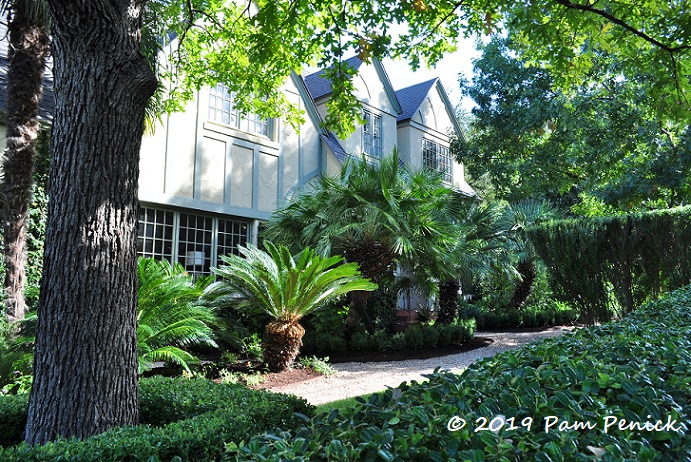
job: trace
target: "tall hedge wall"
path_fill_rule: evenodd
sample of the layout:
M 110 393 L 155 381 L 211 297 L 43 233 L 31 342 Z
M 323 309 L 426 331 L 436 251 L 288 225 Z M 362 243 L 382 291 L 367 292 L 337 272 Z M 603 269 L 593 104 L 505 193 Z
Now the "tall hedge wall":
M 554 221 L 532 228 L 528 232 L 538 254 L 548 267 L 553 283 L 553 288 L 558 296 L 579 306 L 585 322 L 604 321 L 610 319 L 613 307 L 618 307 L 625 312 L 629 312 L 664 291 L 671 290 L 691 283 L 691 207 L 679 207 L 673 209 L 608 217 Z

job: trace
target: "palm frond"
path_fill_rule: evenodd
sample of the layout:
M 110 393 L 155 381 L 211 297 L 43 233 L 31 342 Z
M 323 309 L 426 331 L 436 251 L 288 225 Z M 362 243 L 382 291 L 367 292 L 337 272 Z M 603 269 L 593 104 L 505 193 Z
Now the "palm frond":
M 219 322 L 211 303 L 206 303 L 203 298 L 213 282 L 213 277 L 203 277 L 196 280 L 184 270 L 182 265 L 141 257 L 138 261 L 139 291 L 139 301 L 137 314 L 140 362 L 146 366 L 147 362 L 162 360 L 178 364 L 187 369 L 195 357 L 189 353 L 184 352 L 184 348 L 198 345 L 216 347 L 213 328 Z M 171 354 L 170 359 L 165 359 L 165 354 Z
M 321 257 L 313 249 L 307 248 L 293 256 L 287 247 L 274 245 L 271 241 L 264 241 L 265 252 L 251 245 L 239 249 L 242 256 L 232 255 L 222 256 L 223 265 L 212 270 L 216 275 L 222 278 L 222 283 L 214 287 L 216 292 L 228 300 L 243 300 L 261 308 L 274 319 L 295 321 L 320 308 L 328 301 L 339 297 L 353 290 L 374 290 L 377 286 L 360 276 L 357 265 L 353 263 L 341 264 L 342 257 Z

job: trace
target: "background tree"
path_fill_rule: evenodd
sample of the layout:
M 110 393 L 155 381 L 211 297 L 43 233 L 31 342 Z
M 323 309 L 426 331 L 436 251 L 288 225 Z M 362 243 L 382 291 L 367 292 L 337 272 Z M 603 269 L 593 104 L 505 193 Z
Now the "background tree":
M 48 0 L 52 20 L 56 106 L 51 147 L 52 168 L 49 211 L 37 333 L 35 380 L 30 401 L 26 440 L 31 444 L 42 443 L 60 435 L 82 437 L 137 420 L 136 281 L 136 187 L 138 179 L 138 161 L 145 107 L 157 84 L 140 50 L 142 15 L 147 6 L 161 10 L 165 30 L 177 34 L 179 44 L 171 61 L 171 74 L 180 85 L 169 90 L 173 102 L 192 97 L 195 88 L 220 81 L 237 93 L 240 111 L 253 109 L 261 115 L 295 114 L 278 90 L 291 71 L 299 71 L 319 56 L 322 64 L 331 64 L 352 48 L 363 58 L 401 56 L 417 66 L 422 62 L 435 63 L 463 34 L 478 33 L 502 24 L 515 31 L 523 50 L 540 62 L 550 63 L 572 81 L 587 65 L 593 49 L 607 47 L 622 57 L 624 74 L 634 70 L 648 70 L 655 78 L 645 88 L 648 97 L 660 102 L 655 109 L 677 115 L 687 112 L 688 68 L 689 37 L 685 30 L 685 4 L 656 0 L 646 4 L 650 9 L 632 8 L 627 0 L 604 0 L 595 4 L 578 5 L 562 0 L 553 3 L 473 0 L 348 2 L 299 0 L 261 0 L 240 5 L 202 0 L 155 2 L 143 0 L 82 0 L 71 2 Z M 334 83 L 330 121 L 341 133 L 353 128 L 362 113 L 352 97 L 353 86 L 342 66 L 335 65 L 329 76 Z M 388 32 L 391 24 L 406 23 L 407 31 L 396 37 Z
M 464 93 L 476 101 L 467 144 L 454 143 L 453 152 L 466 163 L 470 172 L 477 176 L 488 175 L 500 198 L 513 202 L 537 196 L 553 200 L 580 213 L 587 213 L 598 201 L 613 210 L 674 206 L 689 200 L 691 171 L 688 121 L 664 117 L 654 110 L 645 94 L 645 86 L 651 76 L 641 73 L 625 78 L 622 73 L 622 65 L 610 53 L 598 52 L 594 58 L 594 66 L 580 85 L 568 91 L 559 89 L 554 75 L 550 71 L 528 66 L 514 55 L 512 40 L 496 38 L 483 47 L 483 55 L 474 62 L 475 71 L 472 83 L 464 85 Z
M 41 0 L 2 0 L 0 4 L 0 12 L 6 12 L 9 20 L 9 66 L 7 70 L 7 147 L 2 158 L 2 177 L 0 188 L 4 237 L 4 264 L 5 268 L 4 287 L 5 315 L 10 324 L 23 319 L 26 309 L 25 295 L 26 277 L 26 253 L 29 212 L 32 201 L 32 190 L 36 151 L 36 144 L 40 129 L 38 117 L 39 103 L 41 99 L 45 66 L 50 46 L 48 36 L 45 6 Z

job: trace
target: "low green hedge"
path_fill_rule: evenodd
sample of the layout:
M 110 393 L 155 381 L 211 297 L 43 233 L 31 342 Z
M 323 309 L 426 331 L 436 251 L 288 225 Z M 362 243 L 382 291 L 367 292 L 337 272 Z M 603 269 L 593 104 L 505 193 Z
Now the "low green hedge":
M 565 303 L 550 299 L 548 299 L 526 305 L 520 309 L 510 309 L 494 310 L 480 304 L 468 304 L 460 310 L 460 316 L 465 319 L 475 319 L 478 329 L 490 329 L 500 327 L 520 327 L 531 328 L 573 324 L 579 318 L 579 312 Z
M 474 319 L 459 319 L 450 324 L 437 323 L 431 324 L 412 324 L 406 331 L 392 334 L 382 329 L 376 330 L 374 334 L 370 334 L 363 330 L 355 333 L 351 338 L 349 345 L 345 340 L 334 336 L 329 333 L 308 332 L 303 339 L 303 345 L 302 352 L 306 354 L 326 354 L 344 351 L 348 349 L 358 351 L 415 350 L 445 346 L 468 342 L 474 338 L 476 323 Z
M 0 461 L 52 461 L 64 456 L 64 460 L 85 461 L 146 461 L 169 460 L 176 456 L 185 461 L 212 460 L 221 456 L 226 442 L 246 440 L 258 432 L 279 428 L 293 428 L 303 421 L 296 413 L 310 415 L 314 409 L 303 400 L 296 397 L 252 390 L 236 384 L 218 384 L 201 379 L 190 380 L 156 377 L 140 380 L 140 411 L 142 425 L 115 429 L 82 442 L 63 440 L 41 447 L 31 448 L 23 444 L 0 451 Z M 0 414 L 3 441 L 17 443 L 17 438 L 21 439 L 26 420 L 26 396 L 8 396 L 0 399 Z
M 438 373 L 431 376 L 429 382 L 406 384 L 371 397 L 352 408 L 318 414 L 304 426 L 294 431 L 255 437 L 248 443 L 230 447 L 229 456 L 240 460 L 343 461 L 442 461 L 451 460 L 486 461 L 687 461 L 691 460 L 691 438 L 687 437 L 691 424 L 691 287 L 686 287 L 645 306 L 621 322 L 580 330 L 573 334 L 532 344 L 473 364 L 462 374 Z M 658 429 L 645 430 L 645 422 L 658 423 Z M 605 431 L 605 423 L 616 423 Z

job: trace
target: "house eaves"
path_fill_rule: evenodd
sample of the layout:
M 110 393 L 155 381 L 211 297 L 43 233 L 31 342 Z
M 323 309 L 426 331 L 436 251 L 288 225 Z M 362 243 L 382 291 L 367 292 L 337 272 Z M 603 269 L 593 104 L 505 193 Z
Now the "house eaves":
M 318 113 L 316 105 L 304 79 L 296 73 L 292 71 L 291 78 L 305 104 L 305 110 L 308 116 L 318 131 L 321 138 L 327 147 L 339 161 L 343 162 L 348 155 L 336 137 L 330 132 L 324 128 L 323 121 Z

